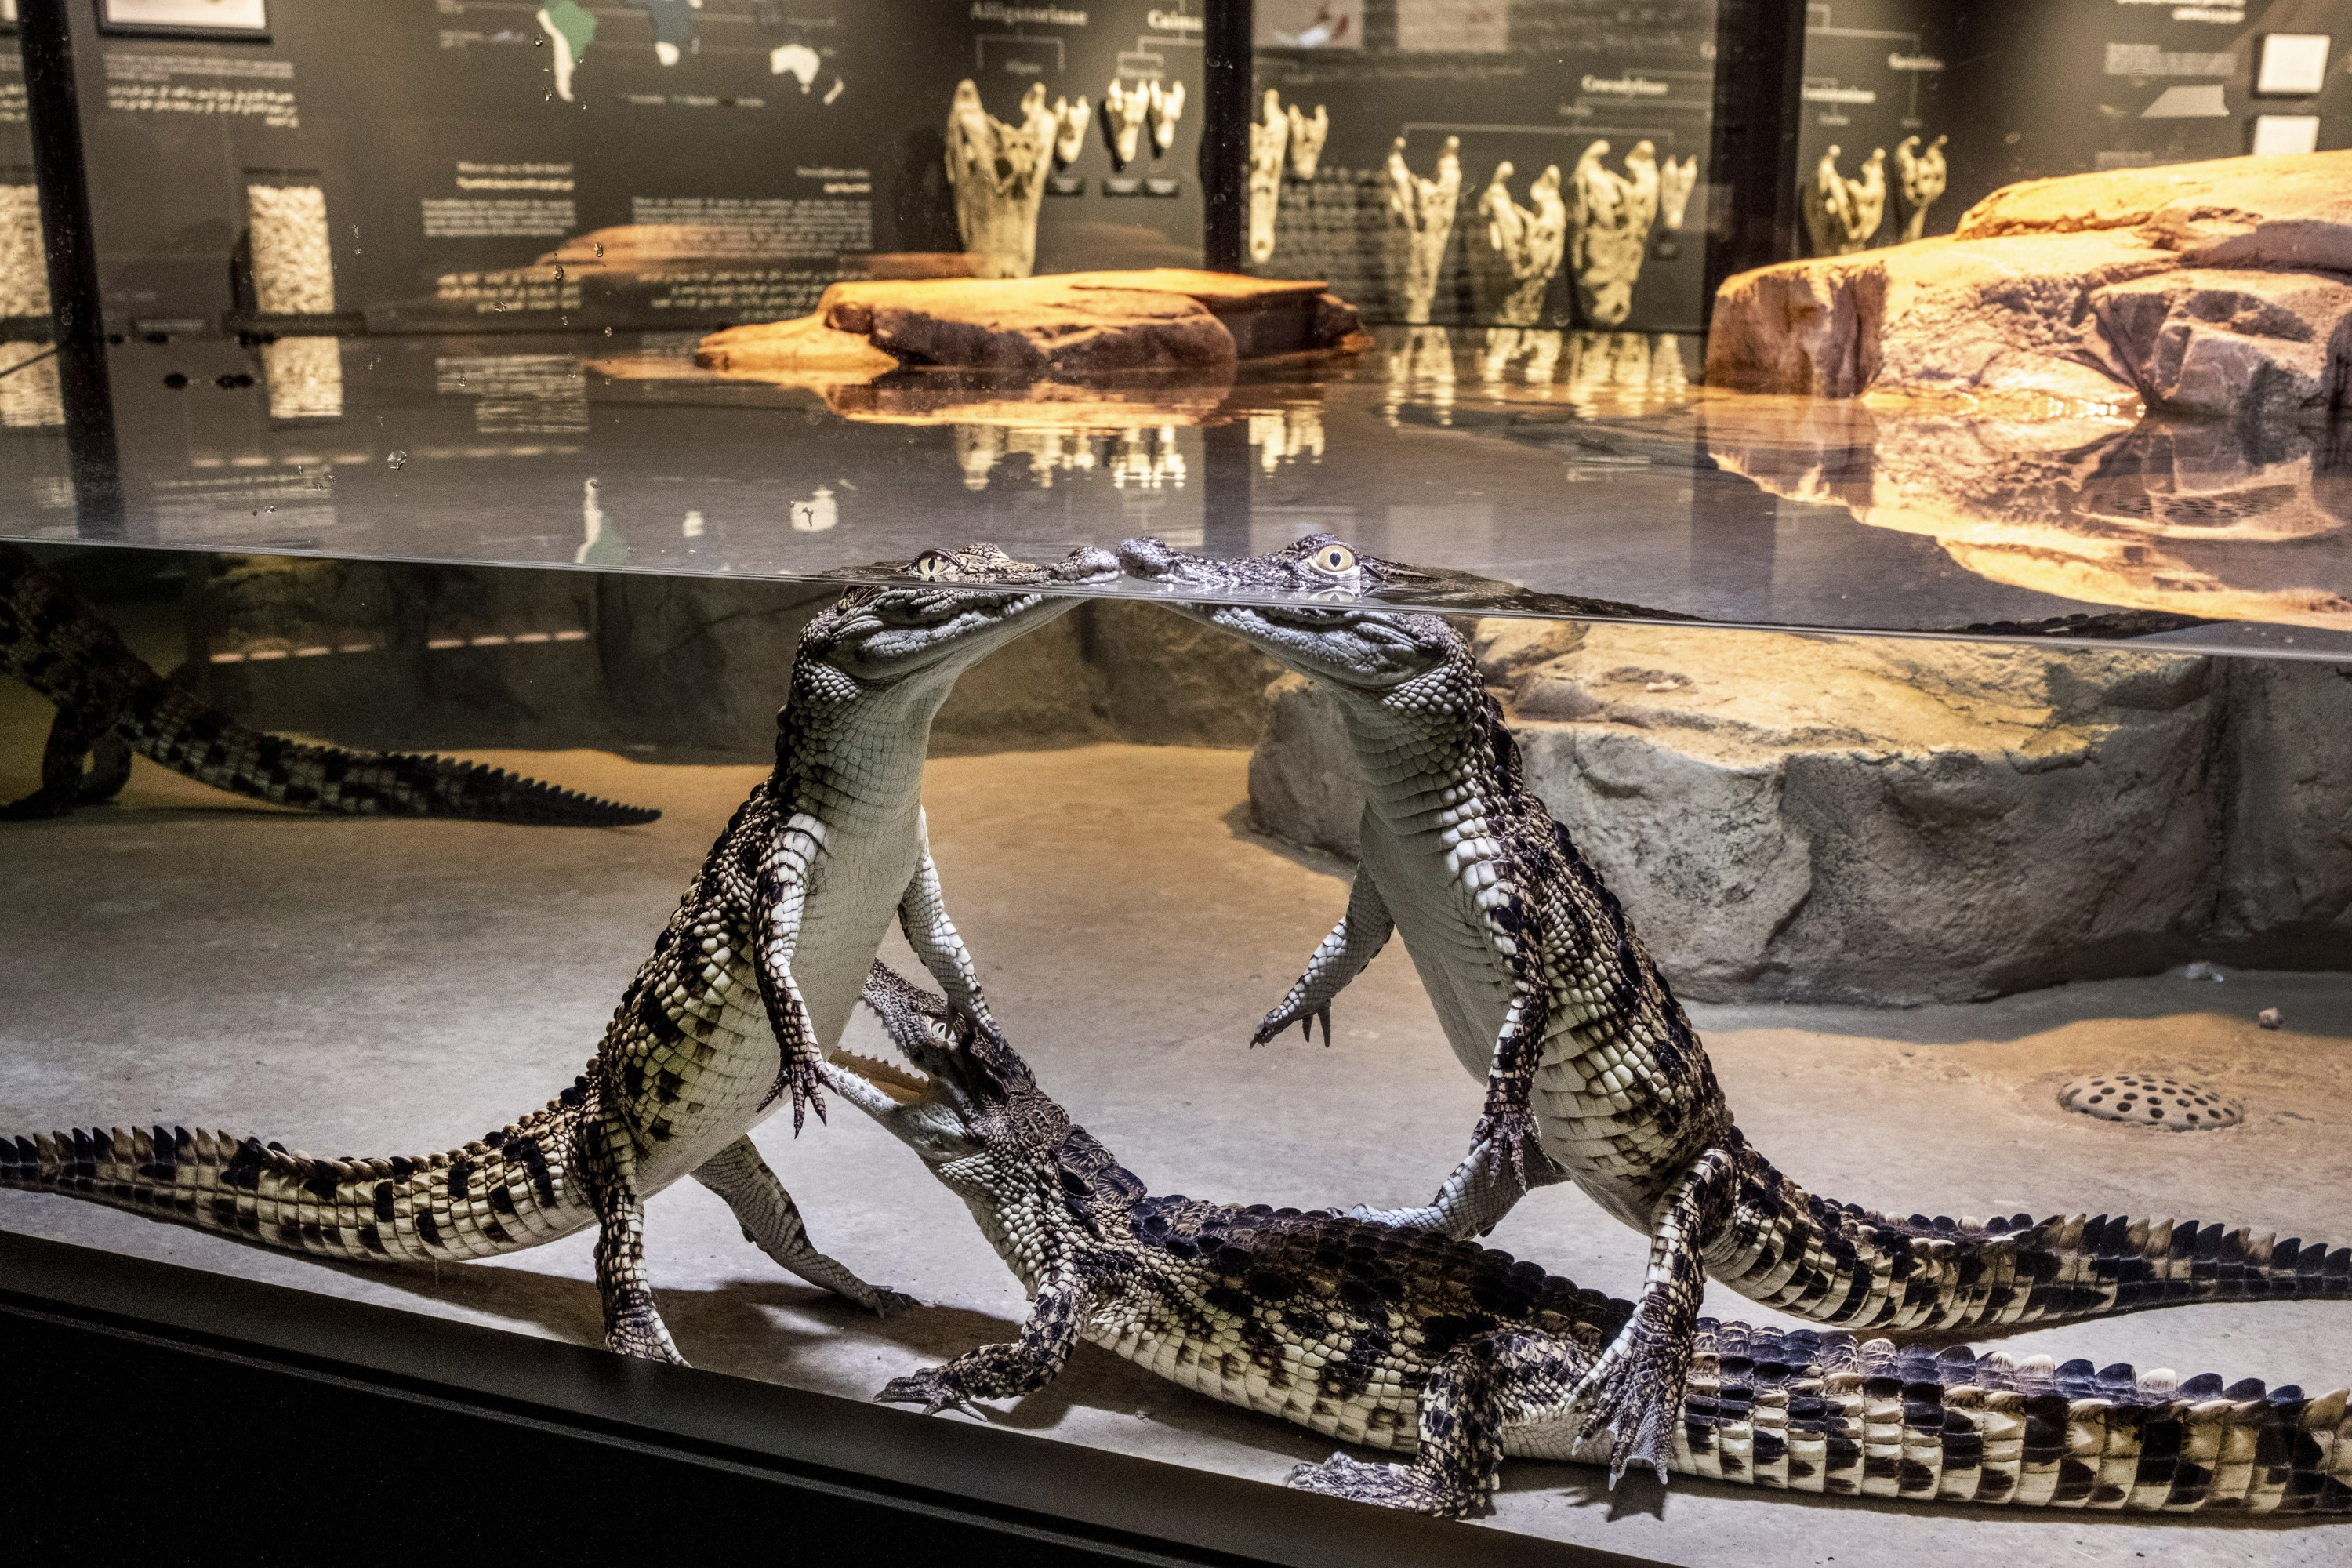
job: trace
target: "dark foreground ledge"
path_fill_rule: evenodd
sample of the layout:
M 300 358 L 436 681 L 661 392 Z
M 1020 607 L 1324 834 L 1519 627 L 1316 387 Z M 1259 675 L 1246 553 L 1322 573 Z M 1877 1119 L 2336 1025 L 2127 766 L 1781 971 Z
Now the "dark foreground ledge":
M 1632 1564 L 1637 1560 L 1488 1530 L 1401 1516 L 1213 1473 L 709 1373 L 625 1362 L 599 1351 L 37 1239 L 0 1233 L 0 1406 L 8 1428 L 8 1543 L 21 1559 L 37 1546 L 162 1548 L 179 1561 L 322 1552 L 326 1561 L 550 1560 L 680 1562 L 716 1549 L 750 1549 L 780 1564 L 1244 1564 L 1307 1568 L 1465 1568 Z

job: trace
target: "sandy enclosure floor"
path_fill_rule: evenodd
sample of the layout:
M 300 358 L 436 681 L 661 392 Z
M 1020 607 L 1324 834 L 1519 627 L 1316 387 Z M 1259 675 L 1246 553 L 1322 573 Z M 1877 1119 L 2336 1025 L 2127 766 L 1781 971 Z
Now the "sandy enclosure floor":
M 14 1131 L 90 1122 L 224 1126 L 330 1154 L 412 1152 L 454 1145 L 541 1103 L 575 1073 L 712 837 L 759 773 L 562 753 L 480 753 L 484 760 L 668 812 L 651 827 L 601 832 L 311 818 L 250 806 L 142 764 L 120 804 L 0 837 L 0 1127 Z M 933 837 L 950 901 L 1012 1037 L 1051 1091 L 1155 1189 L 1278 1205 L 1423 1202 L 1462 1150 L 1481 1091 L 1453 1060 L 1403 952 L 1391 945 L 1341 1000 L 1336 1047 L 1245 1048 L 1250 1028 L 1345 906 L 1345 868 L 1248 834 L 1243 752 L 1113 746 L 939 761 L 928 783 Z M 1902 1212 L 2117 1211 L 2224 1220 L 2313 1238 L 2352 1236 L 2352 975 L 2232 973 L 2220 985 L 2171 977 L 2080 985 L 1983 1005 L 1894 1012 L 1783 1006 L 1695 1009 L 1747 1132 L 1813 1190 Z M 652 1204 L 647 1243 L 663 1308 L 686 1354 L 703 1366 L 864 1399 L 894 1375 L 1010 1332 L 1022 1296 L 958 1202 L 881 1131 L 845 1107 L 797 1140 L 777 1121 L 757 1135 L 829 1252 L 931 1309 L 878 1322 L 782 1275 L 744 1242 L 718 1199 L 685 1184 Z M 2187 1523 L 1882 1504 L 1631 1478 L 1614 1497 L 1585 1468 L 1514 1464 L 1492 1525 L 1686 1563 L 2339 1563 L 2352 1559 L 2352 1525 Z M 530 1333 L 593 1343 L 599 1328 L 585 1235 L 497 1263 L 414 1271 L 320 1266 L 50 1196 L 0 1193 L 8 1228 Z M 1186 1394 L 1087 1346 L 1054 1386 L 991 1423 L 1268 1480 L 1331 1451 L 1328 1439 Z M 2352 1381 L 2352 1302 L 2191 1309 L 2015 1337 L 2011 1349 L 2332 1387 Z M 2244 1098 L 2247 1123 L 2224 1132 L 2166 1135 L 2061 1113 L 2053 1091 L 2077 1072 L 2135 1068 L 2195 1076 Z M 1639 1282 L 1643 1243 L 1566 1188 L 1525 1202 L 1494 1244 L 1620 1295 Z M 27 788 L 37 729 L 7 692 L 0 788 Z M 1771 1317 L 1718 1289 L 1711 1311 Z M 2254 1026 L 2264 1005 L 2285 1012 L 2281 1032 Z

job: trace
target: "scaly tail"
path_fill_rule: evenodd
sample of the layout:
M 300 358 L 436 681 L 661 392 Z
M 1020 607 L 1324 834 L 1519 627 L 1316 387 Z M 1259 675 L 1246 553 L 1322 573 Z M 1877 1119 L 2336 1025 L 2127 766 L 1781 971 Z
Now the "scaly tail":
M 2352 1298 L 2352 1249 L 2229 1230 L 2217 1224 L 2074 1215 L 2035 1219 L 2025 1214 L 1983 1221 L 1918 1215 L 1901 1220 L 1810 1194 L 1750 1148 L 1741 1146 L 1728 1215 L 1705 1247 L 1706 1274 L 1758 1301 L 1819 1322 L 1910 1335 L 1983 1327 L 2055 1323 L 2197 1302 Z
M 157 679 L 132 694 L 120 726 L 137 752 L 205 784 L 279 805 L 346 814 L 461 817 L 550 826 L 610 826 L 642 824 L 657 819 L 661 812 L 602 799 L 476 763 L 433 755 L 370 752 L 301 743 L 245 727 L 181 689 Z
M 278 1250 L 352 1261 L 455 1261 L 517 1251 L 577 1230 L 595 1219 L 574 1170 L 577 1124 L 588 1083 L 584 1078 L 545 1108 L 458 1150 L 429 1156 L 329 1160 L 224 1133 L 92 1129 L 0 1140 L 0 1186 L 58 1193 Z
M 215 787 L 289 806 L 341 813 L 452 816 L 553 826 L 625 826 L 653 821 L 660 812 L 604 800 L 478 764 L 439 757 L 307 745 L 249 729 L 159 676 L 57 575 L 22 550 L 0 542 L 0 670 L 26 681 L 59 708 L 44 765 L 42 790 L 6 813 L 18 817 L 59 815 L 80 800 L 105 799 L 128 775 L 128 757 L 106 758 L 102 749 L 125 742 L 156 762 Z M 101 778 L 84 781 L 83 757 L 101 748 Z
M 2165 1370 L 2137 1376 L 2127 1363 L 2095 1370 L 2091 1362 L 1930 1350 L 1802 1330 L 1790 1332 L 1702 1320 L 1672 1460 L 1675 1470 L 1704 1478 L 1820 1493 L 2104 1511 L 2352 1512 L 2352 1432 L 2344 1389 L 2317 1397 L 2250 1379 L 2230 1384 L 2210 1373 L 2180 1381 Z

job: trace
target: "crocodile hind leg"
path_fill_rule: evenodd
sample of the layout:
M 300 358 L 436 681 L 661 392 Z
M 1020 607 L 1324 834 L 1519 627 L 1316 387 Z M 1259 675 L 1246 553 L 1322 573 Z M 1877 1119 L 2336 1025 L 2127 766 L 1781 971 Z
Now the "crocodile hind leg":
M 44 748 L 39 789 L 0 807 L 0 820 L 32 820 L 66 815 L 85 795 L 85 760 L 113 731 L 111 721 L 97 721 L 60 707 L 56 714 Z M 129 759 L 126 748 L 121 753 L 121 771 L 127 779 Z M 113 752 L 101 752 L 100 767 L 110 766 Z
M 1321 1465 L 1297 1465 L 1286 1479 L 1292 1487 L 1390 1508 L 1459 1519 L 1488 1512 L 1504 1459 L 1504 1435 L 1510 1426 L 1563 1419 L 1573 1390 L 1592 1365 L 1593 1352 L 1570 1341 L 1536 1331 L 1501 1331 L 1478 1336 L 1449 1351 L 1431 1373 L 1421 1395 L 1418 1449 L 1407 1464 L 1367 1463 L 1339 1454 Z
M 1331 1040 L 1330 1003 L 1381 950 L 1393 931 L 1393 921 L 1370 875 L 1360 868 L 1353 882 L 1346 915 L 1321 942 L 1280 1005 L 1265 1016 L 1253 1036 L 1252 1046 L 1267 1043 L 1294 1023 L 1300 1025 L 1303 1036 L 1311 1041 L 1314 1022 L 1320 1019 L 1326 1047 Z
M 621 1355 L 686 1365 L 657 1310 L 646 1274 L 643 1244 L 644 1205 L 635 1184 L 635 1140 L 616 1108 L 605 1107 L 583 1120 L 582 1132 L 584 1174 L 600 1230 L 593 1256 L 607 1348 Z
M 941 1365 L 895 1379 L 876 1396 L 878 1402 L 920 1405 L 928 1415 L 953 1406 L 968 1409 L 974 1399 L 1023 1396 L 1045 1386 L 1056 1376 L 1076 1343 L 1089 1303 L 1089 1289 L 1080 1269 L 1071 1262 L 1049 1267 L 1038 1284 L 1030 1314 L 1017 1342 L 981 1346 Z
M 1706 1278 L 1705 1250 L 1727 1218 L 1738 1160 L 1734 1149 L 1716 1146 L 1699 1156 L 1658 1206 L 1654 1218 L 1649 1266 L 1634 1312 L 1580 1382 L 1570 1404 L 1590 1434 L 1612 1436 L 1611 1486 L 1634 1463 L 1647 1464 L 1665 1480 Z
M 695 1179 L 728 1203 L 748 1239 L 781 1266 L 808 1282 L 838 1294 L 881 1316 L 912 1303 L 898 1293 L 869 1285 L 844 1265 L 815 1249 L 808 1240 L 804 1222 L 792 1197 L 747 1135 L 739 1138 L 693 1173 Z

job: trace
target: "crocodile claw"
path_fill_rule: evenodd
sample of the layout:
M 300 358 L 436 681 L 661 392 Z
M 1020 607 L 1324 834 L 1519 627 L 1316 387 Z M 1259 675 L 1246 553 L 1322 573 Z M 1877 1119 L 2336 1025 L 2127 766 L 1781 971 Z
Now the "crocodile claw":
M 1541 1147 L 1538 1129 L 1531 1110 L 1523 1106 L 1487 1110 L 1474 1129 L 1472 1146 L 1475 1152 L 1482 1144 L 1489 1146 L 1497 1161 L 1508 1169 L 1523 1192 L 1537 1184 L 1537 1174 L 1556 1175 L 1558 1168 Z
M 1328 1048 L 1331 1045 L 1332 1030 L 1330 1006 L 1327 1004 L 1322 1007 L 1294 1015 L 1284 1009 L 1277 1009 L 1264 1019 L 1254 1034 L 1251 1043 L 1254 1047 L 1270 1042 L 1294 1021 L 1301 1027 L 1303 1039 L 1311 1045 L 1314 1036 L 1314 1026 L 1319 1020 L 1322 1026 L 1324 1046 Z
M 908 1314 L 921 1307 L 923 1303 L 914 1297 L 886 1287 L 875 1287 L 874 1300 L 868 1303 L 861 1303 L 879 1318 L 887 1319 Z
M 877 1403 L 894 1403 L 922 1405 L 924 1415 L 934 1415 L 951 1407 L 984 1420 L 985 1415 L 963 1392 L 954 1386 L 943 1367 L 932 1367 L 892 1380 L 876 1397 Z
M 781 1073 L 782 1087 L 789 1090 L 792 1100 L 793 1131 L 796 1137 L 803 1129 L 806 1111 L 813 1110 L 821 1124 L 826 1121 L 826 1108 L 823 1091 L 824 1058 L 810 1040 L 789 1042 Z
M 1605 1432 L 1611 1436 L 1609 1484 L 1613 1489 L 1627 1469 L 1637 1464 L 1652 1468 L 1662 1484 L 1666 1481 L 1673 1444 L 1673 1418 L 1684 1401 L 1684 1362 L 1647 1329 L 1638 1312 L 1571 1392 L 1568 1403 L 1570 1412 L 1582 1416 L 1586 1436 Z

